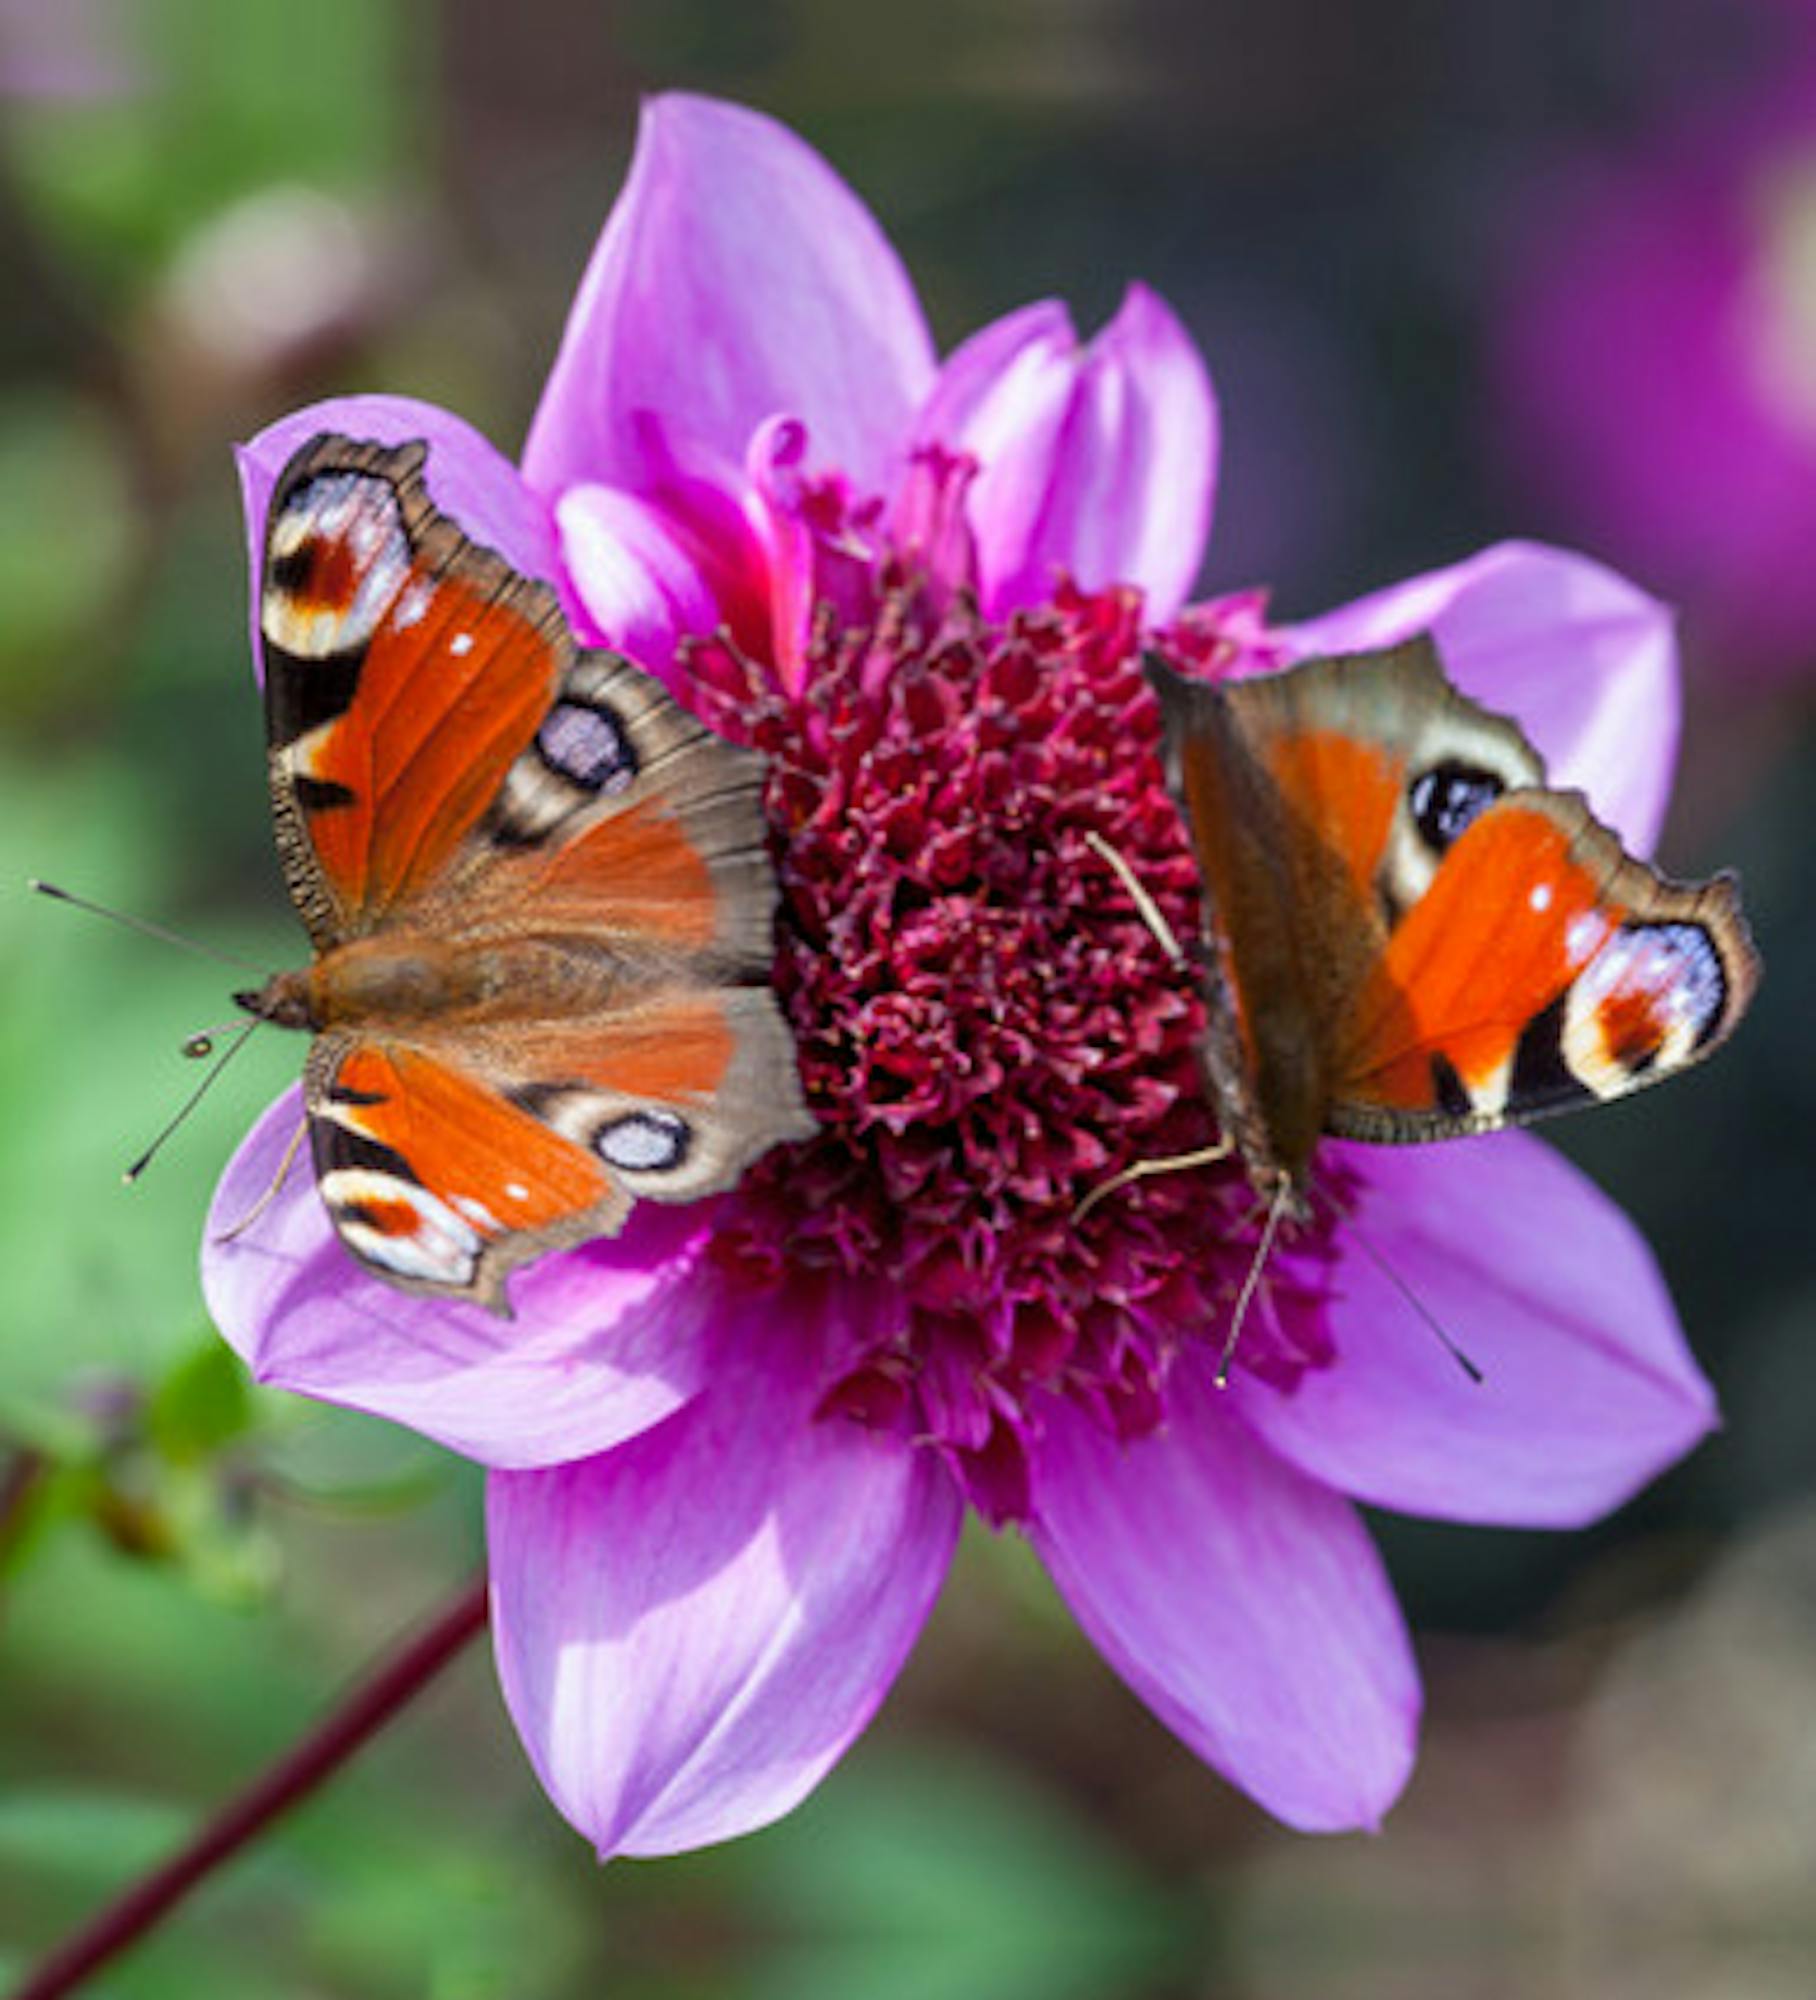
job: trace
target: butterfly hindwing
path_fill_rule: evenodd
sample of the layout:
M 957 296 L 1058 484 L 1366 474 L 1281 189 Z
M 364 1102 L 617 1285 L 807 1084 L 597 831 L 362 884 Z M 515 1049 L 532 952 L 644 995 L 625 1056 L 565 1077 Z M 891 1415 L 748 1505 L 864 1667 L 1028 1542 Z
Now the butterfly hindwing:
M 793 1046 L 767 995 L 752 988 L 719 993 L 661 992 L 609 1019 L 522 1031 L 496 1043 L 480 1037 L 433 1044 L 329 1036 L 318 1042 L 305 1087 L 312 1151 L 322 1196 L 344 1244 L 361 1262 L 407 1290 L 463 1296 L 504 1312 L 503 1278 L 514 1267 L 550 1250 L 617 1232 L 635 1198 L 691 1201 L 729 1184 L 773 1140 L 778 1079 L 792 1073 Z

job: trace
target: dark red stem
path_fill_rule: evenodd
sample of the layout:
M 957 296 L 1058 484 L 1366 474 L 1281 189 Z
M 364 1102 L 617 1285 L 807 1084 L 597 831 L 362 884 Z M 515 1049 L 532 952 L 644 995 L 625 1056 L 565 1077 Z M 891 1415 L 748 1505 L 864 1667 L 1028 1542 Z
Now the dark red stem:
M 198 1883 L 328 1778 L 436 1676 L 485 1627 L 489 1609 L 484 1578 L 463 1590 L 434 1620 L 379 1661 L 351 1690 L 339 1706 L 206 1825 L 190 1845 L 132 1887 L 43 1960 L 14 1991 L 10 2000 L 59 2000 L 152 1928 Z

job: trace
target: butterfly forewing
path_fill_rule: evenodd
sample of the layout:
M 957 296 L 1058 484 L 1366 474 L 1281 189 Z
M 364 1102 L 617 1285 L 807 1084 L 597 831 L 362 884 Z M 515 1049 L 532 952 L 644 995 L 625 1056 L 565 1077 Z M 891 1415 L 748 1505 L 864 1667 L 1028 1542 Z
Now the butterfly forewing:
M 1731 882 L 1677 884 L 1627 854 L 1576 793 L 1511 793 L 1470 824 L 1393 934 L 1351 1016 L 1331 1129 L 1364 1139 L 1413 1139 L 1484 1130 L 1627 1094 L 1700 1060 L 1723 1042 L 1744 1011 L 1757 979 L 1756 960 Z
M 434 511 L 423 481 L 423 446 L 388 448 L 323 437 L 293 458 L 272 496 L 260 613 L 273 804 L 288 881 L 318 946 L 371 927 L 434 882 L 481 818 L 551 707 L 573 649 L 552 591 L 515 573 Z

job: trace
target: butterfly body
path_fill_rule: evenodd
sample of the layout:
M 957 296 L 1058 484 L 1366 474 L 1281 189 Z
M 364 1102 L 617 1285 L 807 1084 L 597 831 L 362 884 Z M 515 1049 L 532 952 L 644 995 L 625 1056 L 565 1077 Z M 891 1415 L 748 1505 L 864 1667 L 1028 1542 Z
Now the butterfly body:
M 1731 1033 L 1757 984 L 1758 962 L 1730 878 L 1680 885 L 1628 855 L 1579 793 L 1548 789 L 1542 760 L 1513 722 L 1484 710 L 1451 685 L 1429 638 L 1382 652 L 1308 661 L 1281 673 L 1218 684 L 1189 679 L 1150 659 L 1147 673 L 1161 701 L 1167 771 L 1191 831 L 1203 888 L 1206 1027 L 1200 1050 L 1208 1097 L 1258 1191 L 1300 1213 L 1314 1147 L 1327 1134 L 1392 1144 L 1478 1133 L 1624 1094 L 1698 1061 Z
M 685 1202 L 727 1186 L 760 1151 L 808 1132 L 787 1031 L 768 987 L 775 888 L 765 848 L 758 759 L 716 738 L 627 660 L 574 646 L 553 593 L 467 538 L 428 495 L 423 445 L 383 446 L 324 435 L 295 454 L 271 497 L 260 608 L 273 817 L 287 884 L 317 951 L 313 964 L 238 997 L 255 1016 L 314 1034 L 304 1102 L 320 1190 L 343 1244 L 395 1285 L 507 1309 L 504 1277 L 534 1256 L 617 1230 L 637 1196 Z

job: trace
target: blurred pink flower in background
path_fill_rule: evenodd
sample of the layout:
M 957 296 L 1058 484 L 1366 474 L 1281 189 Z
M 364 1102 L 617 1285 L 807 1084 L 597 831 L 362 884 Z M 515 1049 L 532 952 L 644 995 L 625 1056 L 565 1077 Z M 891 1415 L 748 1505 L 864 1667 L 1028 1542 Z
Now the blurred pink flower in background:
M 0 0 L 0 95 L 53 102 L 79 102 L 121 95 L 145 88 L 147 77 L 131 29 L 123 0 Z
M 1697 651 L 1732 689 L 1737 675 L 1765 679 L 1807 675 L 1816 661 L 1816 277 L 1816 53 L 1804 23 L 1805 52 L 1740 96 L 1680 113 L 1670 128 L 1622 154 L 1563 161 L 1517 208 L 1500 298 L 1487 333 L 1495 445 L 1516 480 L 1561 528 L 1644 573 L 1683 609 Z
M 1088 345 L 1053 302 L 1021 309 L 938 361 L 908 277 L 867 211 L 807 146 L 754 112 L 677 96 L 648 107 L 630 177 L 587 272 L 519 470 L 451 415 L 394 398 L 343 399 L 295 413 L 252 443 L 242 464 L 255 560 L 275 474 L 319 430 L 429 443 L 428 484 L 467 532 L 558 587 L 581 634 L 632 653 L 723 728 L 765 748 L 783 899 L 777 974 L 820 1132 L 694 1210 L 644 1208 L 618 1239 L 540 1261 L 514 1281 L 515 1321 L 394 1294 L 344 1256 L 312 1187 L 291 1181 L 256 1230 L 205 1251 L 211 1309 L 262 1379 L 409 1423 L 487 1466 L 497 1660 L 511 1712 L 551 1797 L 604 1853 L 669 1853 L 759 1827 L 797 1804 L 866 1724 L 931 1608 L 967 1505 L 1024 1530 L 1104 1656 L 1194 1751 L 1296 1827 L 1372 1825 L 1405 1783 L 1415 1741 L 1420 1684 L 1395 1598 L 1352 1501 L 1471 1521 L 1566 1526 L 1594 1519 L 1695 1443 L 1714 1413 L 1649 1254 L 1623 1216 L 1544 1145 L 1520 1135 L 1402 1151 L 1330 1145 L 1319 1161 L 1387 1260 L 1487 1371 L 1467 1382 L 1343 1227 L 1309 1226 L 1272 1260 L 1227 1393 L 1212 1387 L 1214 1360 L 1256 1237 L 1248 1188 L 1227 1166 L 1142 1182 L 1075 1219 L 1079 1198 L 1128 1161 L 1182 1150 L 1208 1134 L 1192 1053 L 1203 1009 L 1084 838 L 1096 831 L 1122 851 L 1178 926 L 1192 922 L 1195 870 L 1155 757 L 1156 715 L 1138 668 L 1143 636 L 1200 672 L 1242 672 L 1431 628 L 1462 686 L 1521 717 L 1557 773 L 1644 849 L 1662 818 L 1676 736 L 1676 660 L 1667 617 L 1640 591 L 1583 557 L 1512 543 L 1300 626 L 1270 626 L 1256 593 L 1188 606 L 1210 518 L 1218 423 L 1203 364 L 1172 312 L 1140 286 Z M 262 1119 L 223 1177 L 214 1219 L 239 1216 L 268 1185 L 298 1118 L 291 1092 Z

